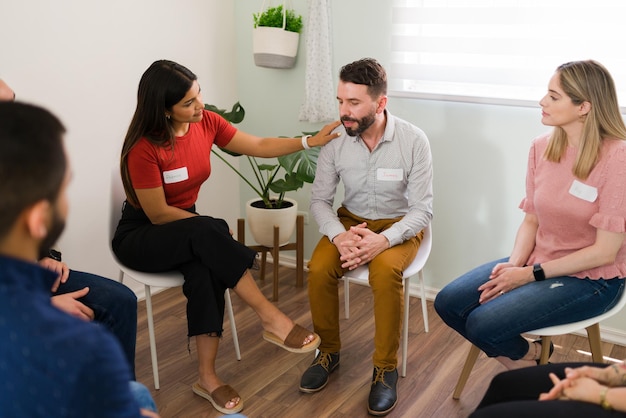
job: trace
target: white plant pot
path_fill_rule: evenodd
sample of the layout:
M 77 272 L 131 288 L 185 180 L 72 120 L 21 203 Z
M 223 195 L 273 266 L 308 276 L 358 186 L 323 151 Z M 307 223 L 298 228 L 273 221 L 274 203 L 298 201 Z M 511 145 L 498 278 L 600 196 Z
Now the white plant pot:
M 287 31 L 281 28 L 271 27 L 258 27 L 253 29 L 253 50 L 255 65 L 262 67 L 273 68 L 292 68 L 295 64 L 295 59 L 298 51 L 299 33 Z
M 252 202 L 260 200 L 256 198 L 246 202 L 246 215 L 249 227 L 253 237 L 258 244 L 269 247 L 273 247 L 274 224 L 279 227 L 279 246 L 288 244 L 295 227 L 298 208 L 296 200 L 288 198 L 283 199 L 294 204 L 287 208 L 274 209 L 258 208 L 251 206 Z

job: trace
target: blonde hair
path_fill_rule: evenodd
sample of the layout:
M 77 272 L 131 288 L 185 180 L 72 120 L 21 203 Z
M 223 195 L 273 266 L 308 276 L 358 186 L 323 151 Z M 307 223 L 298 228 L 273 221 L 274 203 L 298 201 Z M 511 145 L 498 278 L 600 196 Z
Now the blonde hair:
M 561 87 L 576 106 L 586 102 L 590 103 L 590 110 L 584 118 L 581 139 L 577 157 L 572 170 L 576 177 L 584 180 L 589 176 L 599 159 L 603 139 L 609 137 L 622 140 L 626 140 L 626 128 L 619 109 L 614 81 L 606 68 L 598 62 L 592 60 L 576 61 L 563 64 L 557 68 Z M 559 162 L 567 147 L 567 135 L 562 127 L 555 127 L 552 133 L 547 147 L 544 156 L 548 161 Z

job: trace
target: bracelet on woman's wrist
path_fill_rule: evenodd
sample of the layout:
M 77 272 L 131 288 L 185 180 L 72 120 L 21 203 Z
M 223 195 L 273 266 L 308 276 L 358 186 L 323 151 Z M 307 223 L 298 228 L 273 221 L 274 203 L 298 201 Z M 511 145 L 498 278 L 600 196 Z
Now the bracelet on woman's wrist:
M 307 150 L 311 148 L 308 143 L 308 138 L 309 138 L 313 135 L 303 135 L 301 139 L 302 145 L 304 150 Z
M 612 405 L 607 401 L 606 396 L 608 392 L 609 388 L 610 387 L 604 387 L 601 392 L 600 395 L 600 404 L 602 408 L 609 411 L 613 410 Z

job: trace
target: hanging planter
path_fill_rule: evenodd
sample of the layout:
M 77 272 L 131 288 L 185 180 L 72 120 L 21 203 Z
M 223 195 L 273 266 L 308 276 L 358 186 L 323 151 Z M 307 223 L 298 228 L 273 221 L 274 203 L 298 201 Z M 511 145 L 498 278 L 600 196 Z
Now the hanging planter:
M 253 50 L 255 65 L 267 68 L 292 68 L 295 64 L 298 49 L 299 39 L 299 33 L 302 27 L 302 16 L 296 16 L 293 9 L 286 10 L 285 4 L 275 7 L 270 7 L 266 9 L 264 0 L 261 12 L 253 15 L 254 20 L 253 39 Z

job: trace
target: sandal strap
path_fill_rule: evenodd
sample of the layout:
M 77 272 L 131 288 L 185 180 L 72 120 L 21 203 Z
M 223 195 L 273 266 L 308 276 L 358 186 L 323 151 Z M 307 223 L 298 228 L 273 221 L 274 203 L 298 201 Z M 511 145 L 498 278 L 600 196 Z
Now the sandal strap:
M 215 389 L 211 394 L 211 396 L 216 403 L 221 406 L 224 406 L 235 398 L 241 398 L 237 391 L 233 389 L 230 385 L 223 385 Z
M 308 336 L 312 334 L 310 331 L 299 325 L 296 323 L 286 338 L 284 342 L 285 345 L 291 348 L 302 348 L 305 344 L 303 343 Z

